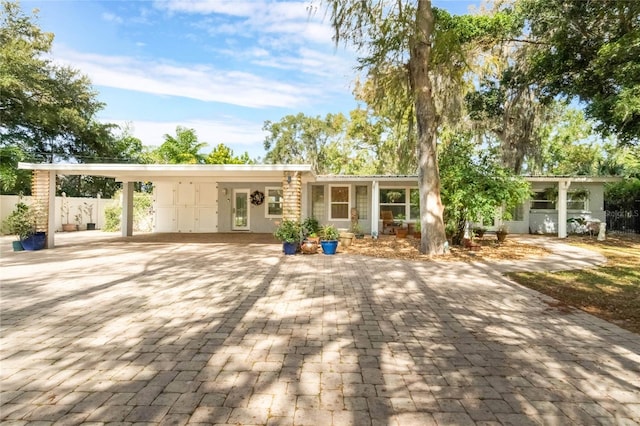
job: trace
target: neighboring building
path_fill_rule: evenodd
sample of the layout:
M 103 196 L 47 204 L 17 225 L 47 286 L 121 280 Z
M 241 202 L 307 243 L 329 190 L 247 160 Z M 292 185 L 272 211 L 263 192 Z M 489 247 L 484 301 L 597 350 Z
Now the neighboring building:
M 89 175 L 109 177 L 123 183 L 123 203 L 122 236 L 132 236 L 132 215 L 133 183 L 138 182 L 152 182 L 154 186 L 154 232 L 244 232 L 271 233 L 282 218 L 302 219 L 313 215 L 322 224 L 333 224 L 340 228 L 350 228 L 352 208 L 357 210 L 360 225 L 364 232 L 377 234 L 382 231 L 381 211 L 391 211 L 394 217 L 413 224 L 419 215 L 417 176 L 373 176 L 315 175 L 309 165 L 159 165 L 137 164 L 42 164 L 20 163 L 19 168 L 34 170 L 34 196 L 45 205 L 55 197 L 55 179 L 57 175 Z M 619 180 L 611 177 L 526 177 L 531 182 L 534 197 L 512 211 L 512 220 L 506 223 L 514 233 L 543 232 L 565 237 L 567 233 L 567 219 L 574 217 L 585 217 L 604 221 L 604 183 Z M 55 224 L 49 223 L 42 226 L 48 233 L 49 247 L 53 247 Z M 49 207 L 50 215 L 54 215 L 53 207 Z M 493 221 L 492 226 L 499 226 L 498 221 Z

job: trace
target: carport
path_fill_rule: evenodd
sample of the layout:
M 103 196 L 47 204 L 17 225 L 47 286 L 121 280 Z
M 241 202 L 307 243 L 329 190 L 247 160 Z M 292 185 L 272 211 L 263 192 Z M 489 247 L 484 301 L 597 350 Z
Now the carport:
M 55 205 L 56 179 L 58 175 L 87 175 L 111 178 L 122 183 L 122 205 L 121 232 L 123 237 L 133 236 L 133 201 L 134 183 L 139 182 L 151 182 L 162 187 L 164 192 L 172 195 L 172 201 L 161 206 L 161 214 L 167 215 L 174 214 L 173 221 L 189 221 L 202 223 L 198 232 L 217 232 L 219 205 L 219 194 L 227 195 L 228 189 L 224 186 L 231 182 L 238 183 L 273 182 L 283 187 L 283 218 L 300 219 L 302 213 L 301 188 L 303 181 L 312 177 L 311 165 L 227 165 L 121 164 L 51 164 L 19 163 L 19 169 L 33 170 L 32 195 L 45 212 L 43 222 L 38 224 L 38 230 L 47 232 L 47 248 L 55 248 L 55 223 L 51 219 L 55 214 Z M 207 200 L 202 202 L 182 203 L 178 200 L 180 194 L 196 199 Z

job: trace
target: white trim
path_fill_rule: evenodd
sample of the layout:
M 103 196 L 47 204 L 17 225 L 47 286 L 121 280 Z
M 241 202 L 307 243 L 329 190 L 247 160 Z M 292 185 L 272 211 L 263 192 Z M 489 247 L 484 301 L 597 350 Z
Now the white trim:
M 280 195 L 280 201 L 281 211 L 284 211 L 284 191 L 282 186 L 277 187 L 273 186 L 266 186 L 265 189 L 265 198 L 264 202 L 265 206 L 265 218 L 282 218 L 282 214 L 278 215 L 274 215 L 269 213 L 269 190 L 279 190 L 281 194 Z
M 351 185 L 345 184 L 340 185 L 338 184 L 333 185 L 329 184 L 329 193 L 328 212 L 328 216 L 329 220 L 334 221 L 350 221 L 350 213 L 352 205 L 351 194 Z M 343 202 L 334 202 L 341 205 L 347 204 L 347 216 L 344 218 L 334 218 L 332 215 L 332 207 L 334 203 L 332 199 L 332 188 L 348 188 L 348 195 L 347 203 Z

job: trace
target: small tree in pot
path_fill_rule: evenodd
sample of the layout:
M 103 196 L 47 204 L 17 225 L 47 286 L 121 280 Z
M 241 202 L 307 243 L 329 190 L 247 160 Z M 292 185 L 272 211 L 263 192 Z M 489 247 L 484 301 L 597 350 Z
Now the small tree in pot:
M 9 233 L 16 235 L 17 239 L 16 244 L 13 245 L 14 251 L 19 251 L 23 249 L 30 250 L 36 250 L 44 248 L 45 236 L 44 232 L 37 232 L 37 224 L 41 214 L 37 207 L 29 206 L 22 202 L 16 204 L 15 210 L 4 220 L 3 225 Z
M 340 234 L 336 227 L 332 225 L 327 225 L 322 228 L 321 235 L 321 241 L 320 243 L 324 254 L 331 255 L 335 254 L 337 250 L 338 240 Z
M 286 255 L 293 255 L 295 254 L 302 239 L 302 227 L 299 221 L 284 219 L 276 229 L 274 233 L 274 237 L 283 243 L 283 250 Z

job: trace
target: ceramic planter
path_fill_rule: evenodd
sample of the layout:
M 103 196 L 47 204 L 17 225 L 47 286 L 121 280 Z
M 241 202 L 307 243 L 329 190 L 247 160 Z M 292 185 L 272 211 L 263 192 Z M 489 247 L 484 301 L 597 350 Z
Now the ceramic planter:
M 12 247 L 14 252 L 19 251 L 23 251 L 24 249 L 21 241 L 13 241 L 12 243 Z
M 324 241 L 324 240 L 320 242 L 324 255 L 333 255 L 336 253 L 338 245 L 338 240 L 332 240 Z
M 297 243 L 293 243 L 283 242 L 283 250 L 285 255 L 295 255 L 297 250 Z
M 31 251 L 39 250 L 44 248 L 46 243 L 46 232 L 36 232 L 36 233 L 22 240 L 21 239 L 22 246 L 24 250 Z

